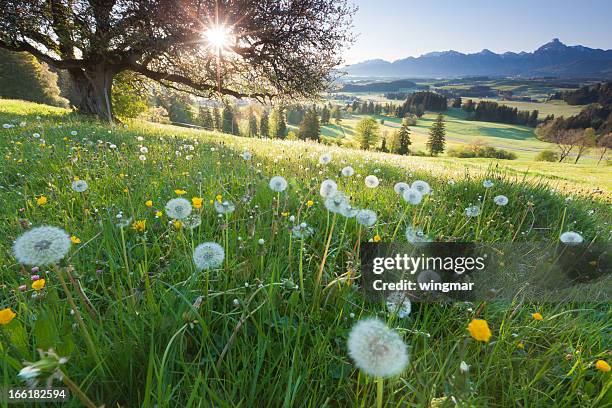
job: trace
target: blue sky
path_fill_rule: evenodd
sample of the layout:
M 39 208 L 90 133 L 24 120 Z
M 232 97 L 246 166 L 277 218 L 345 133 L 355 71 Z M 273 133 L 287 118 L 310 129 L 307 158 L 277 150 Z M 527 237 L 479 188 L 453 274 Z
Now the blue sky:
M 360 9 L 355 17 L 355 32 L 359 34 L 357 41 L 344 55 L 347 64 L 375 58 L 394 60 L 410 56 L 418 56 L 424 53 L 452 49 L 463 52 L 477 52 L 487 48 L 494 52 L 517 51 L 531 51 L 554 38 L 558 38 L 567 45 L 583 45 L 595 48 L 612 49 L 612 25 L 609 20 L 612 15 L 612 1 L 608 0 L 454 0 L 352 0 Z

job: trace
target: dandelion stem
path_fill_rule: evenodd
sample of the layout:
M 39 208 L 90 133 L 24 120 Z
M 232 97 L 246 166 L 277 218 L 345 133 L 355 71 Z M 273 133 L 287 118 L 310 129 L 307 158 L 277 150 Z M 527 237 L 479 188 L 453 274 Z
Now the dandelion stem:
M 97 408 L 96 404 L 92 402 L 76 383 L 75 383 L 62 371 L 63 380 L 64 384 L 76 395 L 87 408 Z
M 384 391 L 383 387 L 383 383 L 384 381 L 382 377 L 378 377 L 376 380 L 377 386 L 377 408 L 382 408 L 383 406 L 383 391 Z
M 394 241 L 395 238 L 400 226 L 402 223 L 405 217 L 408 210 L 408 207 L 406 206 L 395 228 L 392 236 L 391 241 Z
M 317 292 L 318 290 L 318 285 L 319 285 L 321 281 L 324 268 L 328 254 L 331 241 L 336 220 L 336 214 L 334 213 L 329 231 L 329 233 L 324 252 L 323 256 L 317 277 L 316 284 L 317 282 Z

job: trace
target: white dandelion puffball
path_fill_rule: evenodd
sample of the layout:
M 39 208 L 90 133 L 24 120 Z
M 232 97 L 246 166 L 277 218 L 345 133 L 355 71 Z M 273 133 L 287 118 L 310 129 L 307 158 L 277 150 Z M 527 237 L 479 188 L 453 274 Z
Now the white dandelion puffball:
M 411 188 L 417 191 L 423 195 L 428 195 L 431 191 L 431 189 L 428 183 L 422 180 L 417 180 L 412 183 Z
M 482 184 L 483 184 L 483 187 L 488 188 L 489 188 L 493 187 L 494 183 L 490 180 L 484 180 Z
M 345 177 L 349 177 L 353 176 L 355 172 L 353 168 L 350 166 L 346 166 L 341 170 L 341 174 Z
M 461 373 L 464 374 L 469 372 L 470 367 L 465 361 L 461 361 L 459 368 Z
M 402 197 L 406 202 L 412 205 L 417 205 L 421 203 L 423 196 L 420 192 L 415 189 L 411 188 L 409 188 L 403 192 Z
M 404 192 L 411 188 L 410 187 L 407 183 L 403 182 L 399 182 L 394 185 L 394 189 L 395 193 L 401 196 L 403 196 Z
M 235 210 L 235 206 L 232 202 L 228 201 L 224 201 L 220 202 L 217 200 L 215 200 L 214 205 L 214 207 L 217 213 L 222 214 L 230 214 Z
M 350 356 L 354 361 L 356 366 L 367 374 L 376 377 L 392 377 L 398 375 L 404 371 L 408 362 L 408 355 L 406 346 L 399 334 L 395 331 L 389 328 L 380 320 L 376 318 L 369 318 L 360 321 L 355 324 L 351 330 L 348 340 L 348 351 Z
M 338 188 L 337 183 L 330 179 L 327 179 L 322 182 L 320 188 L 320 195 L 325 198 L 330 196 L 334 194 L 338 191 Z
M 86 181 L 82 180 L 75 180 L 77 181 L 73 181 L 71 185 L 72 190 L 76 192 L 81 193 L 87 190 L 88 189 L 88 185 Z
M 285 190 L 287 188 L 288 184 L 286 180 L 281 176 L 275 176 L 270 179 L 269 184 L 270 189 L 276 192 L 281 192 Z
M 182 220 L 182 224 L 187 228 L 191 230 L 195 229 L 200 226 L 202 221 L 200 216 L 193 214 Z
M 177 219 L 181 220 L 189 216 L 192 211 L 192 207 L 189 201 L 183 198 L 174 198 L 167 202 L 165 208 L 167 215 L 171 218 Z
M 331 153 L 323 153 L 319 158 L 319 163 L 322 165 L 326 165 L 330 163 L 332 159 Z
M 330 196 L 325 199 L 324 204 L 327 210 L 333 213 L 341 213 L 344 208 L 348 205 L 348 199 L 341 191 L 337 191 L 334 195 Z
M 578 233 L 572 231 L 568 231 L 563 233 L 560 235 L 560 241 L 565 244 L 570 245 L 577 245 L 581 244 L 584 240 L 582 236 Z
M 365 177 L 365 183 L 366 187 L 370 188 L 374 188 L 378 187 L 379 183 L 379 179 L 375 176 L 373 175 L 369 175 Z
M 359 213 L 360 209 L 353 207 L 349 204 L 347 203 L 340 211 L 341 215 L 347 218 L 352 218 L 356 216 Z
M 199 270 L 213 269 L 221 266 L 225 257 L 225 253 L 222 246 L 214 242 L 208 242 L 199 245 L 194 249 L 193 258 L 194 263 Z
M 408 316 L 411 312 L 411 303 L 409 299 L 404 292 L 395 291 L 391 293 L 387 298 L 386 303 L 387 309 L 392 313 L 397 313 L 398 318 L 404 318 Z
M 418 274 L 417 279 L 417 283 L 432 283 L 430 282 L 438 283 L 442 282 L 440 275 L 435 271 L 431 270 L 424 270 Z
M 140 149 L 140 153 L 145 154 L 147 154 L 149 151 L 147 147 L 146 146 L 142 146 Z
M 356 216 L 356 222 L 363 226 L 370 227 L 376 223 L 377 217 L 376 213 L 371 210 L 365 209 L 359 211 Z
M 69 133 L 73 136 L 75 136 L 79 133 L 78 132 L 74 130 Z
M 466 208 L 465 211 L 466 216 L 471 217 L 478 217 L 480 214 L 480 207 L 474 205 Z
M 147 160 L 145 159 L 147 159 L 145 155 L 139 155 L 139 160 L 143 162 Z
M 310 236 L 314 233 L 314 229 L 310 227 L 305 223 L 302 223 L 302 224 L 294 226 L 291 231 L 294 238 L 301 239 L 302 239 L 306 238 Z
M 408 226 L 406 229 L 405 236 L 406 234 L 407 241 L 413 244 L 430 242 L 431 241 L 428 236 L 424 233 L 422 229 L 411 227 L 413 226 Z
M 243 160 L 247 161 L 251 160 L 252 156 L 250 152 L 246 151 L 244 151 L 241 155 L 241 156 L 243 159 Z
M 70 236 L 63 230 L 59 228 L 50 226 L 42 226 L 29 230 L 15 240 L 13 250 L 16 259 L 22 264 L 34 266 L 42 266 L 56 263 L 66 256 L 71 246 Z
M 508 204 L 509 200 L 505 195 L 496 195 L 493 200 L 496 205 L 500 206 L 504 206 Z

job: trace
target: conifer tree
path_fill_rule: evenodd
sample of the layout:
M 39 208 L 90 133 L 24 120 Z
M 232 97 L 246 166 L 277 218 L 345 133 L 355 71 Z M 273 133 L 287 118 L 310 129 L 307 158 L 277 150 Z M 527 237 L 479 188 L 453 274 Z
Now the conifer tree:
M 324 105 L 321 111 L 321 124 L 325 125 L 328 124 L 329 124 L 330 118 L 330 111 L 326 104 Z
M 257 120 L 252 110 L 249 112 L 248 123 L 248 136 L 251 137 L 256 137 L 258 132 L 257 125 Z
M 270 118 L 270 136 L 274 138 L 284 139 L 286 137 L 287 131 L 285 119 L 284 111 L 283 107 L 278 107 L 272 111 Z
M 436 120 L 430 129 L 430 135 L 426 145 L 431 155 L 435 156 L 443 152 L 445 148 L 445 138 L 446 134 L 445 127 L 444 117 L 441 113 L 437 116 Z
M 315 107 L 313 107 L 307 111 L 299 127 L 298 138 L 302 140 L 307 140 L 320 141 L 320 125 L 317 113 Z
M 201 105 L 199 109 L 199 115 L 200 125 L 207 130 L 213 130 L 214 128 L 214 122 L 210 110 L 207 106 Z
M 407 155 L 409 152 L 409 148 L 411 144 L 410 135 L 410 131 L 406 122 L 407 121 L 403 121 L 402 125 L 398 133 L 397 138 L 398 136 L 397 145 L 397 150 L 394 152 L 401 155 Z
M 269 120 L 268 111 L 264 110 L 261 116 L 260 120 L 259 129 L 259 133 L 260 137 L 265 138 L 270 137 L 269 130 Z
M 221 116 L 219 110 L 217 106 L 214 106 L 212 115 L 213 117 L 213 124 L 214 130 L 218 130 L 218 131 L 222 130 Z
M 365 150 L 369 150 L 373 146 L 375 146 L 377 141 L 379 137 L 379 124 L 375 119 L 371 118 L 362 118 L 356 127 L 357 139 L 360 144 L 360 148 Z
M 232 108 L 228 105 L 225 105 L 222 112 L 221 116 L 222 126 L 222 132 L 230 134 L 239 134 L 237 123 L 235 119 L 235 115 Z

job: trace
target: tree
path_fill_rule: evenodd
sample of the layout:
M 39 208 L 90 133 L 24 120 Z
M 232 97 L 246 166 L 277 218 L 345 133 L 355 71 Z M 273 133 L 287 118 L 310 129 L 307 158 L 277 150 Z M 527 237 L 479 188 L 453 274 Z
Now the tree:
M 325 125 L 330 123 L 330 111 L 326 104 L 324 105 L 321 111 L 321 124 Z
M 123 118 L 135 118 L 148 109 L 148 94 L 141 80 L 138 75 L 132 72 L 125 71 L 114 77 L 112 100 L 116 116 Z
M 362 118 L 358 123 L 356 127 L 357 139 L 359 141 L 361 149 L 368 150 L 375 145 L 379 138 L 379 124 L 375 119 L 371 118 Z
M 0 47 L 12 51 L 25 51 L 52 67 L 68 71 L 75 90 L 76 99 L 70 102 L 83 113 L 94 114 L 109 121 L 113 121 L 112 86 L 115 75 L 125 71 L 132 71 L 173 88 L 188 91 L 199 96 L 227 95 L 265 99 L 286 95 L 307 97 L 322 91 L 330 81 L 334 67 L 340 63 L 341 50 L 353 40 L 350 29 L 355 8 L 346 0 L 302 0 L 295 2 L 225 0 L 221 1 L 156 0 L 3 0 L 0 9 Z M 224 27 L 232 27 L 226 44 L 207 43 L 205 33 L 220 29 L 217 21 L 223 21 Z
M 268 112 L 264 110 L 261 116 L 260 121 L 259 129 L 259 133 L 262 138 L 266 138 L 269 137 L 269 119 Z
M 595 146 L 596 142 L 596 136 L 595 132 L 593 128 L 586 128 L 579 137 L 578 144 L 578 150 L 574 164 L 576 164 L 584 152 L 589 148 Z
M 389 152 L 389 149 L 387 148 L 386 137 L 383 137 L 380 149 L 381 152 L 385 152 L 385 153 Z
M 403 120 L 403 122 L 397 136 L 397 150 L 393 152 L 402 155 L 407 155 L 409 152 L 409 148 L 411 144 L 410 135 L 410 131 L 407 122 Z
M 258 133 L 257 120 L 257 119 L 255 115 L 252 110 L 250 112 L 249 110 L 248 123 L 248 136 L 251 137 L 256 137 Z
M 334 119 L 335 123 L 338 125 L 341 123 L 342 119 L 342 114 L 340 109 L 338 106 L 334 106 L 331 115 Z
M 226 104 L 223 109 L 221 115 L 221 122 L 222 124 L 221 129 L 223 133 L 233 134 L 235 135 L 239 134 L 239 130 L 235 116 L 234 110 L 232 108 L 229 104 Z
M 454 98 L 452 105 L 453 108 L 461 108 L 462 104 L 462 100 L 460 96 L 456 96 L 458 97 Z
M 601 153 L 597 163 L 599 165 L 601 161 L 604 157 L 605 156 L 608 149 L 612 148 L 612 132 L 603 135 L 598 138 L 597 143 L 597 147 L 600 149 Z
M 283 106 L 277 108 L 273 109 L 270 118 L 270 125 L 269 127 L 270 137 L 282 139 L 286 138 L 286 130 L 287 132 L 284 110 Z
M 543 140 L 556 144 L 559 150 L 559 162 L 563 162 L 564 159 L 569 156 L 574 148 L 579 144 L 583 134 L 583 129 L 567 129 L 565 123 L 565 119 L 561 117 L 540 125 L 536 130 L 536 134 Z
M 213 108 L 213 114 L 212 112 L 214 130 L 220 131 L 222 128 L 221 115 L 219 111 L 219 108 L 215 105 Z
M 162 103 L 168 112 L 170 121 L 175 123 L 190 124 L 194 124 L 194 114 L 192 110 L 190 97 L 183 93 L 171 93 Z
M 430 129 L 430 135 L 428 140 L 426 144 L 427 148 L 432 156 L 435 156 L 443 152 L 445 148 L 445 138 L 446 134 L 445 127 L 444 117 L 442 114 L 438 114 L 436 120 L 433 124 Z
M 303 119 L 300 124 L 298 134 L 298 138 L 302 140 L 311 140 L 319 142 L 320 140 L 320 124 L 317 113 L 315 107 L 310 108 L 312 109 L 307 110 Z
M 12 52 L 0 49 L 0 97 L 4 98 L 21 99 L 58 106 L 67 106 L 67 101 L 60 97 L 60 90 L 58 86 L 58 75 L 50 71 L 46 64 L 42 64 L 36 60 L 36 58 L 29 54 Z
M 204 105 L 200 105 L 199 110 L 199 116 L 200 126 L 201 126 L 207 130 L 213 130 L 214 128 L 214 121 L 209 108 L 208 107 Z

